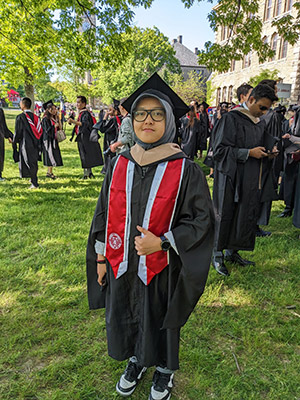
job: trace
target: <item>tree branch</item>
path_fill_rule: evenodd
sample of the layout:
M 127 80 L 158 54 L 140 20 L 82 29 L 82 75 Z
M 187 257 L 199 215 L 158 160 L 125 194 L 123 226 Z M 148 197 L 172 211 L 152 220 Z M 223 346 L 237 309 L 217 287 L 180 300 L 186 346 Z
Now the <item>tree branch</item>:
M 90 17 L 86 11 L 87 8 L 81 3 L 79 2 L 81 1 L 77 0 L 76 1 L 81 8 L 82 8 L 84 13 L 89 21 L 90 25 L 96 28 L 96 26 L 90 18 Z

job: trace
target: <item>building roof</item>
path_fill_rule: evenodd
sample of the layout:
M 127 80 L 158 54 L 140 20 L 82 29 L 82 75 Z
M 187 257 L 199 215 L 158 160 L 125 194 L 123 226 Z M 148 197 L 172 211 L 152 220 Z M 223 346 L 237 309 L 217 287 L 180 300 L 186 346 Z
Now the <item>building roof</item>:
M 198 67 L 199 67 L 198 60 L 198 58 L 196 54 L 181 43 L 181 42 L 174 39 L 172 43 L 172 45 L 175 51 L 175 57 L 178 59 L 181 66 Z

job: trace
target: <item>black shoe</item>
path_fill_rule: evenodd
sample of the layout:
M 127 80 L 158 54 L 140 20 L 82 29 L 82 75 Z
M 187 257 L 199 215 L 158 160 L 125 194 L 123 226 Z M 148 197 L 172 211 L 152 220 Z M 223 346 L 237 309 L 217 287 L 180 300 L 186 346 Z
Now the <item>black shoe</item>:
M 95 179 L 95 177 L 92 172 L 91 174 L 90 172 L 89 177 L 91 179 Z
M 271 236 L 272 233 L 269 231 L 265 231 L 259 227 L 258 228 L 256 231 L 256 237 L 266 237 Z
M 230 274 L 223 261 L 218 261 L 214 260 L 212 263 L 213 266 L 218 273 L 223 276 L 230 276 Z
M 174 373 L 170 374 L 166 374 L 158 371 L 157 369 L 154 373 L 153 377 L 153 381 L 150 393 L 149 398 L 148 400 L 169 400 L 171 397 L 171 392 L 173 385 L 173 383 Z
M 130 396 L 134 391 L 138 383 L 146 371 L 147 368 L 141 366 L 134 362 L 130 361 L 129 361 L 127 366 L 116 386 L 116 390 L 118 394 L 124 397 Z
M 238 265 L 245 266 L 250 266 L 250 265 L 254 266 L 255 264 L 255 262 L 248 260 L 245 259 L 241 257 L 238 253 L 239 252 L 235 252 L 230 255 L 224 257 L 226 261 L 233 263 L 240 264 Z
M 283 211 L 283 212 L 276 217 L 281 218 L 290 217 L 292 214 L 292 210 L 286 209 L 284 210 Z

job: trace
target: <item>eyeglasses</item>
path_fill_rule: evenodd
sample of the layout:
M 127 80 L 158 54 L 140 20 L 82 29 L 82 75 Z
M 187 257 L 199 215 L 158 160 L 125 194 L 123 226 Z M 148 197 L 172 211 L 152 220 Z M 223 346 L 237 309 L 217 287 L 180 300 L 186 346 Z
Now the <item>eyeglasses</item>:
M 158 108 L 156 109 L 148 110 L 140 109 L 142 110 L 137 110 L 133 112 L 133 117 L 135 121 L 140 122 L 144 122 L 147 118 L 149 114 L 154 122 L 159 122 L 165 119 L 165 112 L 163 108 Z

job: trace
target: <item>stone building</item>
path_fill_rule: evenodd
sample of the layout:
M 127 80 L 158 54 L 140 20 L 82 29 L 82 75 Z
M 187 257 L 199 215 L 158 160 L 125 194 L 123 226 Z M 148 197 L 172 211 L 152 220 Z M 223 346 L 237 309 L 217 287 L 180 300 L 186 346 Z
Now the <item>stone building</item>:
M 287 103 L 300 103 L 300 39 L 292 46 L 282 39 L 276 32 L 276 27 L 271 26 L 273 19 L 290 14 L 296 16 L 296 10 L 293 6 L 293 0 L 261 0 L 258 13 L 263 22 L 262 33 L 262 37 L 265 42 L 269 43 L 271 48 L 277 52 L 274 57 L 259 64 L 258 55 L 252 52 L 245 56 L 243 60 L 236 61 L 232 61 L 230 70 L 225 73 L 214 73 L 212 80 L 212 87 L 215 88 L 215 100 L 217 105 L 221 101 L 237 101 L 236 94 L 237 87 L 243 83 L 248 81 L 251 77 L 257 75 L 264 69 L 279 71 L 279 75 L 283 83 L 292 85 L 291 90 L 291 97 L 287 99 Z M 220 44 L 225 44 L 229 34 L 229 29 L 222 27 L 216 33 L 215 41 Z
M 183 37 L 181 34 L 177 39 L 173 39 L 171 43 L 175 51 L 175 56 L 178 60 L 180 64 L 185 81 L 188 77 L 189 73 L 194 71 L 199 75 L 199 79 L 202 78 L 206 81 L 210 75 L 210 71 L 204 66 L 198 64 L 198 48 L 195 48 L 194 52 L 189 49 L 183 45 Z

